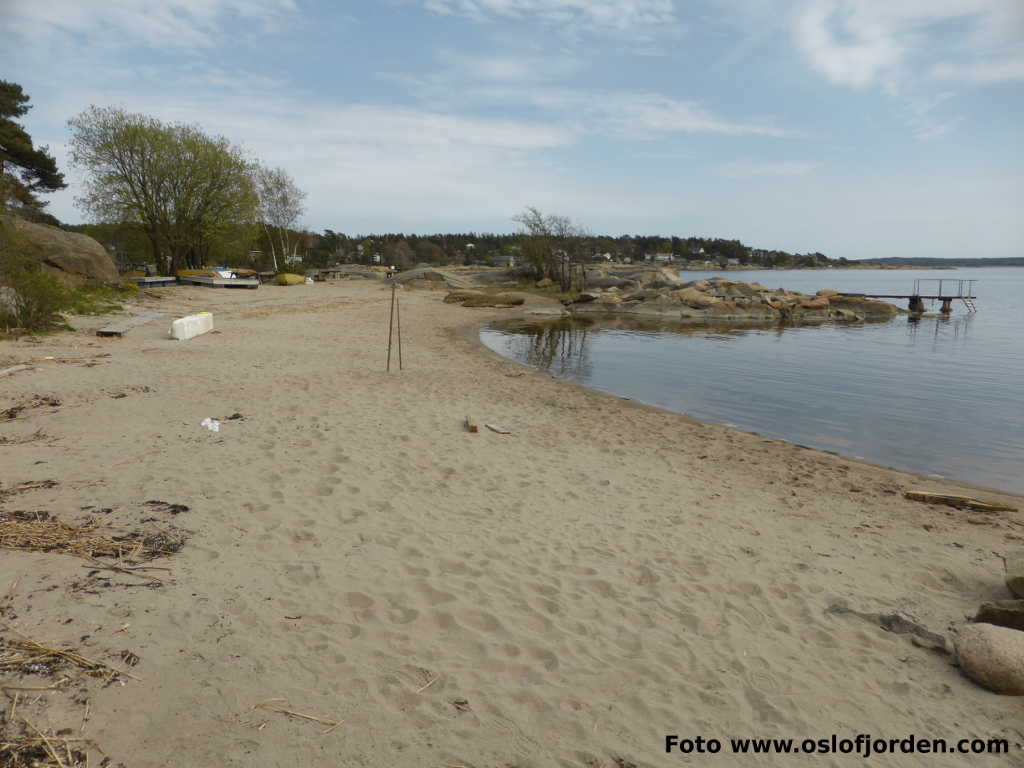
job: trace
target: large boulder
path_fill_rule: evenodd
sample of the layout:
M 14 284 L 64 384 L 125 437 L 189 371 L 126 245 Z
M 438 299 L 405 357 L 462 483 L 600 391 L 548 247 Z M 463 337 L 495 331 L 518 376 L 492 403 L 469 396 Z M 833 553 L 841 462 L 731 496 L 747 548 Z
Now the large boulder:
M 966 626 L 962 629 L 955 643 L 958 663 L 968 677 L 977 683 L 997 693 L 1008 695 L 1024 695 L 1024 632 L 984 623 L 978 623 Z
M 57 275 L 69 283 L 95 282 L 116 283 L 120 279 L 116 267 L 109 253 L 94 239 L 85 235 L 67 232 L 54 226 L 29 222 L 17 217 L 4 217 L 4 223 L 10 223 L 24 242 L 24 254 L 41 263 L 46 270 Z

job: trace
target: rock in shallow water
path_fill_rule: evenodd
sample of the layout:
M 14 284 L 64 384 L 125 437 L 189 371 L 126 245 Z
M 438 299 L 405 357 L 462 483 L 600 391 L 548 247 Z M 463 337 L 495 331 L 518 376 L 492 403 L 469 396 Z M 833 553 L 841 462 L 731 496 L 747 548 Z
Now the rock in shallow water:
M 963 627 L 956 641 L 957 658 L 960 666 L 968 677 L 980 685 L 998 693 L 1008 695 L 1024 695 L 1024 632 L 990 624 L 974 624 Z

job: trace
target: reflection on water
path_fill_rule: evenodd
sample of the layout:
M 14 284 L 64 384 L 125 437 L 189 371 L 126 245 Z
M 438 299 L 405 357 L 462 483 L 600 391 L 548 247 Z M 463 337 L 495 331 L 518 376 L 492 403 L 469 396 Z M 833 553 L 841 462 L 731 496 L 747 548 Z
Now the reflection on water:
M 960 341 L 966 343 L 971 322 L 975 316 L 972 312 L 957 317 L 947 316 L 940 316 L 933 318 L 923 318 L 915 316 L 907 316 L 908 336 L 914 342 L 928 340 L 927 335 L 929 333 L 934 344 L 933 349 L 938 350 L 940 344 L 948 344 Z M 924 322 L 925 337 L 919 337 L 919 332 L 922 328 L 922 322 Z
M 563 378 L 671 410 L 787 440 L 914 471 L 950 477 L 988 487 L 1024 493 L 1024 357 L 1018 323 L 1024 317 L 982 311 L 975 315 L 900 317 L 888 323 L 805 327 L 699 327 L 651 322 L 635 318 L 523 323 L 482 330 L 481 340 L 498 353 Z

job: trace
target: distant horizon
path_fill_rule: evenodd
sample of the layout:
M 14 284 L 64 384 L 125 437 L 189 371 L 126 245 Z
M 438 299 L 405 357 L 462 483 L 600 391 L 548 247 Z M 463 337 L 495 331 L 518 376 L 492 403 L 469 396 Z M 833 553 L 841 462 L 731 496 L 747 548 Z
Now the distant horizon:
M 1019 126 L 1024 122 L 1024 4 L 995 0 L 896 1 L 818 0 L 355 0 L 342 6 L 322 0 L 168 0 L 162 4 L 11 0 L 5 5 L 4 79 L 21 84 L 34 106 L 22 121 L 37 144 L 50 147 L 71 186 L 49 197 L 51 214 L 68 223 L 85 223 L 74 202 L 82 181 L 68 163 L 68 120 L 93 103 L 193 124 L 226 137 L 269 165 L 284 167 L 309 195 L 302 226 L 313 231 L 437 233 L 510 231 L 513 217 L 528 205 L 569 217 L 589 230 L 623 233 L 704 232 L 760 248 L 859 260 L 889 257 L 1016 258 L 1024 238 L 1024 154 Z

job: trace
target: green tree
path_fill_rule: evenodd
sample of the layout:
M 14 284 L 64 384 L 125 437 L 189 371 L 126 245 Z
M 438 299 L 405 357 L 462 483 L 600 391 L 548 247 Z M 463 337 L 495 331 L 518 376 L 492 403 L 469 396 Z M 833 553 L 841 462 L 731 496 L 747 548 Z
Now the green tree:
M 227 241 L 237 240 L 240 256 L 257 221 L 257 196 L 253 181 L 253 167 L 239 148 L 223 137 L 206 135 L 197 125 L 166 124 L 154 118 L 112 107 L 101 108 L 93 106 L 68 122 L 73 134 L 70 145 L 72 163 L 86 172 L 85 193 L 75 203 L 97 222 L 129 222 L 140 228 L 149 239 L 153 257 L 162 273 L 200 265 Z
M 18 84 L 0 80 L 0 209 L 7 209 L 31 219 L 57 223 L 55 219 L 43 211 L 47 203 L 38 198 L 37 194 L 57 191 L 66 187 L 63 174 L 58 171 L 56 162 L 46 146 L 36 148 L 29 134 L 15 119 L 23 116 L 30 110 L 29 98 Z

